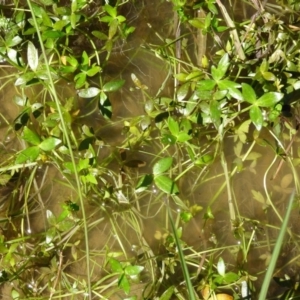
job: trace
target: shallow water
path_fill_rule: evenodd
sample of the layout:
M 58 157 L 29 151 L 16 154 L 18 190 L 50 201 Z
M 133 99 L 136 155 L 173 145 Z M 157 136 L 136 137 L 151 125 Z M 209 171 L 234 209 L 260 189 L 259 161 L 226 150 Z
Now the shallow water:
M 157 153 L 162 157 L 173 155 L 177 160 L 185 162 L 188 158 L 186 153 L 172 147 L 161 154 L 161 143 L 152 139 L 147 143 L 138 144 L 132 148 L 126 143 L 127 137 L 123 130 L 125 121 L 130 122 L 144 114 L 145 96 L 134 85 L 131 79 L 132 72 L 147 86 L 149 97 L 172 95 L 173 79 L 169 79 L 161 93 L 157 94 L 168 74 L 168 65 L 145 48 L 139 48 L 141 44 L 161 42 L 155 33 L 166 37 L 173 31 L 171 22 L 172 14 L 170 3 L 163 4 L 159 1 L 148 6 L 144 1 L 130 7 L 127 17 L 137 29 L 128 42 L 116 49 L 106 70 L 105 76 L 110 79 L 119 78 L 125 79 L 126 83 L 122 90 L 112 95 L 110 100 L 113 107 L 112 121 L 105 120 L 97 111 L 87 117 L 82 116 L 88 112 L 85 100 L 79 100 L 80 113 L 73 126 L 83 125 L 92 126 L 98 138 L 102 140 L 97 150 L 98 158 L 103 164 L 103 175 L 100 171 L 101 180 L 95 191 L 87 191 L 85 212 L 89 221 L 89 241 L 91 252 L 91 280 L 98 288 L 94 290 L 108 299 L 120 299 L 125 296 L 117 290 L 101 289 L 101 284 L 95 284 L 107 275 L 106 251 L 122 254 L 119 258 L 147 265 L 140 282 L 133 285 L 131 294 L 136 294 L 141 299 L 141 294 L 146 284 L 156 279 L 156 274 L 151 273 L 150 262 L 145 263 L 152 255 L 158 255 L 154 263 L 161 264 L 166 252 L 162 244 L 162 235 L 171 231 L 164 203 L 167 199 L 153 186 L 151 190 L 140 195 L 135 193 L 134 188 L 140 176 L 151 172 Z M 271 208 L 264 210 L 265 203 L 254 199 L 253 192 L 259 193 L 266 202 L 266 188 L 279 214 L 283 217 L 294 183 L 289 180 L 294 177 L 288 164 L 284 163 L 275 179 L 271 180 L 279 163 L 278 159 L 269 171 L 267 171 L 276 153 L 268 146 L 255 145 L 252 151 L 260 155 L 256 160 L 245 160 L 243 171 L 235 172 L 235 162 L 237 155 L 233 150 L 237 145 L 232 136 L 224 140 L 224 151 L 229 173 L 234 172 L 230 180 L 236 215 L 244 222 L 243 230 L 253 238 L 246 263 L 240 251 L 241 240 L 232 234 L 224 172 L 219 158 L 215 159 L 214 163 L 204 168 L 194 168 L 179 180 L 181 191 L 179 197 L 182 202 L 203 206 L 203 210 L 188 225 L 184 226 L 182 239 L 197 252 L 199 265 L 202 257 L 207 261 L 210 253 L 223 258 L 229 270 L 236 271 L 244 268 L 250 275 L 257 276 L 258 280 L 253 283 L 258 291 L 266 268 L 264 264 L 276 240 L 281 222 Z M 37 187 L 32 188 L 32 197 L 28 197 L 32 211 L 27 219 L 25 217 L 27 235 L 33 234 L 33 240 L 48 227 L 46 213 L 49 209 L 56 217 L 60 214 L 63 203 L 68 200 L 77 202 L 78 197 L 72 186 L 69 175 L 64 176 L 51 165 L 38 167 L 36 179 Z M 80 283 L 86 275 L 85 248 L 82 227 L 74 225 L 68 243 L 74 245 L 65 251 L 62 265 L 68 280 Z M 11 84 L 1 90 L 1 113 L 10 124 L 17 116 L 20 109 L 10 101 L 17 92 Z M 18 141 L 18 134 L 12 133 L 2 118 L 0 130 L 2 151 L 9 156 L 11 149 L 15 151 L 21 149 L 22 145 Z M 299 248 L 287 242 L 280 256 L 278 268 L 289 262 L 292 257 L 299 255 Z M 126 148 L 127 160 L 139 160 L 148 164 L 144 167 L 136 168 L 122 167 L 122 161 L 119 155 L 119 148 Z M 296 209 L 291 217 L 290 228 L 292 234 L 287 235 L 287 240 L 298 239 L 300 233 L 298 227 L 299 215 Z M 290 264 L 281 270 L 277 274 L 295 276 L 298 271 L 298 264 Z M 47 261 L 46 265 L 30 271 L 33 281 L 41 272 L 56 272 L 55 268 L 50 268 Z M 72 86 L 62 86 L 60 92 L 61 97 L 69 97 L 77 92 Z M 102 190 L 109 190 L 110 186 L 119 189 L 119 199 L 111 199 L 117 195 L 103 196 Z M 209 204 L 215 218 L 204 223 L 204 214 Z M 270 289 L 270 296 L 279 294 L 279 287 L 274 283 Z M 182 275 L 167 274 L 177 282 L 182 282 Z M 245 154 L 251 143 L 243 144 L 241 153 Z M 266 131 L 259 136 L 274 142 Z M 8 293 L 2 288 L 3 299 L 10 299 Z M 199 278 L 205 277 L 206 265 L 200 272 Z M 296 156 L 299 139 L 293 145 Z M 208 151 L 213 154 L 217 146 L 213 145 Z M 26 91 L 29 98 L 35 94 L 31 91 Z M 62 239 L 67 241 L 68 235 L 63 233 Z M 110 170 L 111 174 L 105 173 L 105 166 Z M 17 185 L 18 190 L 26 183 Z M 75 217 L 81 218 L 80 210 Z M 191 271 L 195 273 L 195 267 L 191 267 Z M 12 287 L 8 284 L 4 287 L 8 289 Z M 177 209 L 176 205 L 172 203 L 172 208 Z M 99 299 L 96 293 L 93 299 Z M 120 201 L 121 205 L 116 204 L 116 200 Z M 175 272 L 180 272 L 178 265 Z M 21 223 L 19 218 L 15 224 Z M 207 140 L 203 136 L 203 143 Z M 16 232 L 12 231 L 13 238 Z M 219 251 L 215 249 L 224 247 Z

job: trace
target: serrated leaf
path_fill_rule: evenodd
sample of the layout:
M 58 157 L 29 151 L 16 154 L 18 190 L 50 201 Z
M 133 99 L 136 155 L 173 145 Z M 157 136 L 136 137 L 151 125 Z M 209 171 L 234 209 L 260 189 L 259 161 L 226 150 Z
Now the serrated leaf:
M 106 83 L 105 85 L 104 83 L 103 90 L 105 92 L 111 92 L 119 90 L 124 84 L 125 82 L 125 80 L 114 80 L 116 81 L 111 81 Z
M 61 143 L 61 140 L 56 138 L 51 137 L 49 138 L 48 138 L 44 140 L 39 144 L 39 148 L 43 150 L 44 151 L 52 151 L 55 147 Z
M 161 175 L 156 177 L 155 176 L 154 180 L 157 187 L 164 192 L 168 194 L 178 194 L 179 192 L 178 188 L 176 184 L 173 180 L 168 177 Z
M 263 123 L 263 116 L 261 111 L 259 107 L 255 105 L 250 108 L 250 113 L 249 111 L 251 121 L 252 121 L 258 131 L 260 131 L 262 127 Z
M 262 96 L 257 100 L 256 105 L 262 107 L 271 107 L 273 106 L 282 99 L 284 95 L 282 93 L 274 92 L 268 92 Z
M 38 51 L 35 47 L 33 43 L 29 41 L 28 43 L 27 50 L 27 58 L 28 64 L 31 69 L 31 70 L 36 71 L 38 66 Z
M 161 159 L 157 162 L 154 164 L 153 169 L 153 173 L 154 175 L 158 175 L 163 173 L 170 169 L 171 165 L 172 165 L 173 159 L 172 157 L 168 157 Z
M 101 90 L 99 88 L 93 87 L 89 87 L 91 88 L 83 89 L 78 91 L 78 95 L 83 98 L 92 98 L 96 96 L 100 93 Z

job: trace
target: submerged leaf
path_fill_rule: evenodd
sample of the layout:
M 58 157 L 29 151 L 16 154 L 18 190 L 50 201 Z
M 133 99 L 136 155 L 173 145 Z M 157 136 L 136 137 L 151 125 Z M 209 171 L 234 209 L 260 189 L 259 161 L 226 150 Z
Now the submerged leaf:
M 29 41 L 28 43 L 27 52 L 27 58 L 28 64 L 32 71 L 36 71 L 38 66 L 38 52 L 33 43 Z
M 101 90 L 99 88 L 93 87 L 89 87 L 91 88 L 83 89 L 78 91 L 78 95 L 83 98 L 92 98 L 96 96 L 100 93 Z
M 179 192 L 178 188 L 176 184 L 173 180 L 168 177 L 160 175 L 160 176 L 155 177 L 155 179 L 154 180 L 157 187 L 164 192 L 170 194 L 178 194 Z
M 119 90 L 124 84 L 125 82 L 125 80 L 114 80 L 116 81 L 111 81 L 106 83 L 105 85 L 104 83 L 103 90 L 105 92 L 111 92 Z
M 158 162 L 157 161 L 153 167 L 153 173 L 154 175 L 158 175 L 163 173 L 170 169 L 171 165 L 172 165 L 173 159 L 172 157 L 169 157 L 161 159 Z

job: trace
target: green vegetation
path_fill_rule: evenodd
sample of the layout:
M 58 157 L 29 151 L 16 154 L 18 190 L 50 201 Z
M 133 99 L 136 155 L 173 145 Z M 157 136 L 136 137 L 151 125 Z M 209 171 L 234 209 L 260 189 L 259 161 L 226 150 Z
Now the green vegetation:
M 300 294 L 299 281 L 299 259 L 300 252 L 298 222 L 300 183 L 298 176 L 300 157 L 298 144 L 300 84 L 299 23 L 300 5 L 295 1 L 230 1 L 228 7 L 219 0 L 168 0 L 146 1 L 124 0 L 43 0 L 29 1 L 13 0 L 1 3 L 0 27 L 1 93 L 0 122 L 0 289 L 1 299 L 206 299 L 298 299 Z

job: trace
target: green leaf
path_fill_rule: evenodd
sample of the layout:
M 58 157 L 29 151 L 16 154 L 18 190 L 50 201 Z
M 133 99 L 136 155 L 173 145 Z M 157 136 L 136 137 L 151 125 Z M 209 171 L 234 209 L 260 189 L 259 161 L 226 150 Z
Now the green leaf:
M 109 258 L 108 262 L 110 266 L 112 271 L 115 273 L 123 273 L 123 269 L 121 263 L 117 260 L 113 258 Z
M 170 169 L 171 165 L 172 165 L 173 159 L 172 157 L 168 157 L 161 159 L 157 162 L 154 164 L 153 169 L 153 173 L 154 175 L 158 175 L 163 173 Z
M 213 80 L 210 79 L 206 80 L 202 80 L 197 83 L 197 90 L 200 91 L 209 91 L 213 90 L 216 85 L 216 82 Z
M 210 103 L 210 112 L 211 118 L 213 122 L 217 128 L 220 126 L 221 122 L 220 117 L 221 119 L 221 111 L 219 105 L 219 104 L 216 100 L 212 100 Z
M 251 107 L 250 112 L 250 118 L 253 123 L 258 131 L 260 131 L 262 127 L 263 123 L 263 118 L 262 113 L 259 107 L 255 105 Z
M 46 244 L 50 244 L 52 242 L 56 235 L 56 228 L 54 227 L 49 228 L 46 232 L 46 239 L 45 237 Z
M 242 84 L 242 92 L 244 100 L 248 102 L 249 103 L 254 104 L 256 100 L 256 94 L 254 90 L 249 84 L 243 83 Z
M 25 126 L 22 134 L 22 138 L 26 141 L 34 145 L 38 145 L 40 142 L 40 138 L 36 133 L 32 131 L 26 126 Z
M 109 5 L 104 5 L 104 9 L 112 18 L 116 18 L 117 16 L 117 11 L 116 7 L 113 7 Z
M 177 100 L 179 101 L 183 101 L 187 95 L 189 91 L 190 85 L 190 83 L 186 83 L 186 84 L 181 85 L 177 91 Z
M 217 264 L 217 270 L 219 274 L 219 275 L 224 276 L 225 274 L 226 267 L 225 266 L 224 260 L 220 257 Z
M 237 274 L 233 272 L 230 272 L 226 273 L 223 280 L 226 284 L 230 284 L 236 282 L 240 279 L 240 276 Z
M 96 96 L 100 93 L 101 90 L 99 88 L 93 87 L 89 87 L 91 88 L 83 89 L 78 91 L 78 95 L 83 98 L 92 98 Z
M 23 150 L 17 155 L 15 163 L 17 164 L 21 164 L 27 162 L 27 161 L 32 162 L 33 162 L 38 158 L 40 151 L 38 147 L 36 146 L 32 147 L 29 147 Z
M 142 266 L 127 266 L 124 271 L 125 271 L 125 274 L 129 276 L 135 276 L 141 273 L 144 269 L 144 267 Z
M 124 84 L 125 82 L 125 80 L 114 80 L 116 81 L 111 81 L 106 83 L 105 85 L 104 83 L 103 90 L 105 92 L 111 92 L 119 90 Z
M 227 71 L 230 64 L 229 63 L 229 56 L 226 52 L 223 57 L 221 59 L 218 64 L 217 70 L 214 70 L 216 78 L 215 76 L 214 78 L 213 69 L 212 67 L 212 75 L 215 80 L 218 81 L 224 77 Z
M 28 64 L 31 69 L 31 70 L 36 71 L 36 70 L 38 66 L 38 52 L 33 43 L 29 41 L 28 43 L 27 52 L 27 58 Z
M 92 67 L 86 72 L 87 76 L 91 77 L 95 75 L 101 71 L 101 68 L 98 66 L 94 66 Z
M 270 81 L 275 81 L 277 79 L 275 75 L 276 74 L 274 74 L 271 72 L 262 72 L 262 76 L 263 76 L 265 80 Z
M 168 177 L 161 175 L 156 177 L 155 176 L 154 180 L 157 187 L 164 192 L 170 194 L 178 194 L 179 192 L 178 188 L 176 184 L 173 180 Z
M 128 279 L 125 275 L 126 274 L 122 274 L 119 279 L 118 284 L 119 287 L 127 294 L 129 294 L 130 290 L 130 283 Z
M 179 125 L 178 123 L 174 118 L 170 117 L 168 119 L 168 126 L 171 133 L 175 136 L 177 136 L 179 132 Z
M 256 105 L 262 107 L 271 107 L 273 106 L 283 98 L 283 94 L 282 93 L 274 92 L 269 92 L 265 94 L 257 100 Z
M 145 175 L 140 178 L 136 187 L 136 193 L 139 193 L 145 190 L 150 186 L 153 181 L 153 175 L 151 174 L 147 174 Z
M 177 136 L 177 141 L 183 143 L 191 139 L 192 139 L 192 135 L 191 137 L 188 133 L 184 132 L 180 132 Z
M 55 147 L 61 143 L 61 140 L 56 138 L 51 137 L 49 138 L 48 138 L 44 140 L 39 144 L 39 148 L 43 150 L 44 151 L 50 151 L 54 149 Z
M 54 214 L 53 215 L 52 211 L 48 210 L 46 210 L 46 217 L 49 225 L 54 226 L 56 225 L 56 218 Z

